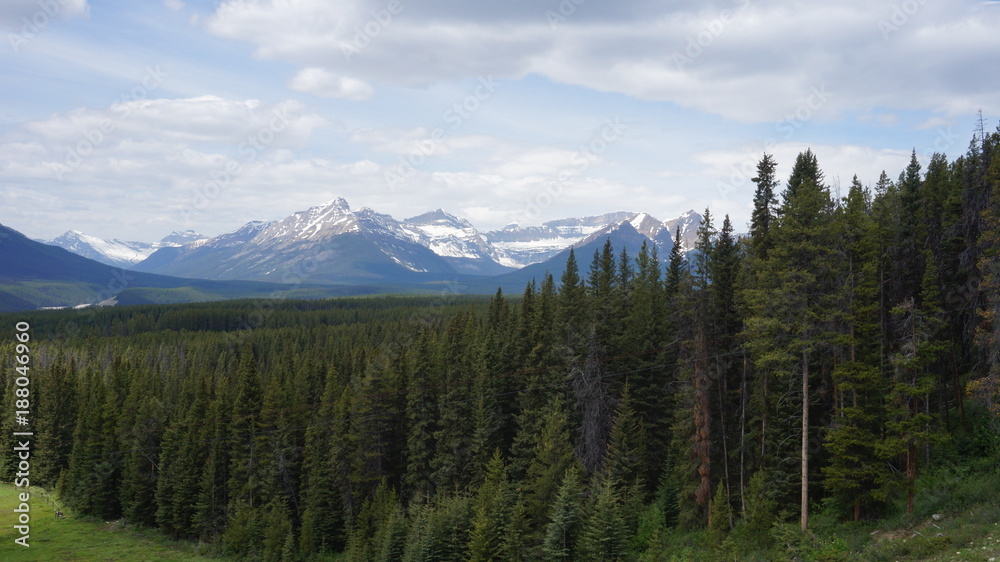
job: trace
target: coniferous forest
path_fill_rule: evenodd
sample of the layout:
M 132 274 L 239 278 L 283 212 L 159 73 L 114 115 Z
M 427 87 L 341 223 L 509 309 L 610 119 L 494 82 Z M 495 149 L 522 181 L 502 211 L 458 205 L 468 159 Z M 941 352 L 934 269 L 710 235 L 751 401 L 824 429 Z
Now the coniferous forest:
M 911 522 L 982 499 L 1000 514 L 1000 132 L 974 138 L 966 154 L 951 161 L 940 153 L 921 163 L 916 154 L 896 179 L 885 173 L 873 184 L 834 185 L 811 150 L 799 154 L 788 178 L 776 177 L 777 162 L 766 154 L 758 161 L 750 232 L 706 211 L 694 251 L 661 256 L 651 244 L 632 256 L 608 243 L 595 255 L 571 255 L 565 270 L 531 282 L 520 295 L 375 297 L 316 301 L 238 301 L 184 305 L 152 305 L 7 315 L 6 325 L 29 320 L 33 331 L 34 484 L 57 491 L 62 501 L 81 514 L 160 529 L 173 537 L 204 542 L 216 554 L 262 560 L 617 560 L 820 558 L 825 548 L 850 559 L 851 545 L 828 545 L 812 528 L 894 518 Z M 2 369 L 5 411 L 15 410 L 13 362 Z M 3 417 L 0 446 L 10 452 L 14 420 Z M 17 465 L 4 454 L 0 478 L 12 481 Z M 9 337 L 0 347 L 5 363 L 15 354 Z

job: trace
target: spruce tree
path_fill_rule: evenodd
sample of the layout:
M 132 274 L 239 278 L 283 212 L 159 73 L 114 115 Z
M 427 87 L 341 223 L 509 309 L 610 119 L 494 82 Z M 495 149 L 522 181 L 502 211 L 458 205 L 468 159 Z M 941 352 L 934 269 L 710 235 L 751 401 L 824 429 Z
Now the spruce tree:
M 775 190 L 779 184 L 776 175 L 777 164 L 771 155 L 765 153 L 757 164 L 757 175 L 751 180 L 757 185 L 754 197 L 754 208 L 751 218 L 750 232 L 752 249 L 755 256 L 762 260 L 766 260 L 768 251 L 771 245 L 770 231 L 775 218 L 777 199 Z
M 514 492 L 508 479 L 506 467 L 499 450 L 495 451 L 487 466 L 485 480 L 480 486 L 474 499 L 472 525 L 470 533 L 469 551 L 470 561 L 500 560 L 504 558 L 504 537 L 509 531 L 508 527 L 514 505 Z
M 581 476 L 577 468 L 570 466 L 561 474 L 560 482 L 553 498 L 549 512 L 547 525 L 545 526 L 542 553 L 547 560 L 574 560 L 577 555 L 575 545 L 579 531 L 582 514 L 582 487 Z

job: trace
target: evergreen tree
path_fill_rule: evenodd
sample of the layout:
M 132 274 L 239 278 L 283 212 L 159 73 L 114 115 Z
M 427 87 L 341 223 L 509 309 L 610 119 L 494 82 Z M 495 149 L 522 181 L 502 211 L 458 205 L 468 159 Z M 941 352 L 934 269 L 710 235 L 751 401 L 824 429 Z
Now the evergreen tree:
M 568 468 L 576 464 L 571 445 L 567 418 L 561 399 L 556 395 L 550 402 L 544 412 L 541 430 L 535 449 L 535 453 L 527 472 L 525 486 L 527 492 L 525 500 L 527 513 L 530 520 L 540 525 L 557 493 L 562 479 Z
M 942 324 L 937 269 L 933 262 L 933 258 L 929 251 L 925 253 L 925 263 L 920 306 L 911 299 L 891 310 L 903 337 L 899 350 L 892 356 L 896 372 L 888 404 L 890 417 L 886 425 L 891 434 L 882 443 L 884 453 L 888 455 L 899 455 L 903 457 L 908 514 L 913 512 L 917 467 L 921 448 L 940 439 L 941 435 L 934 425 L 934 418 L 929 412 L 929 398 L 935 384 L 934 375 L 927 370 L 945 346 L 937 338 Z M 892 488 L 891 476 L 888 482 Z
M 878 319 L 878 255 L 869 195 L 855 176 L 842 211 L 839 235 L 841 256 L 846 265 L 838 297 L 843 328 L 838 339 L 846 357 L 833 368 L 832 376 L 835 387 L 833 424 L 826 436 L 827 448 L 832 455 L 829 465 L 823 468 L 824 485 L 840 503 L 852 506 L 854 521 L 860 520 L 862 507 L 875 507 L 880 503 L 878 485 L 881 457 L 877 447 L 884 422 L 883 401 L 885 390 L 880 370 L 879 343 L 881 337 Z
M 777 162 L 766 152 L 757 164 L 757 174 L 752 180 L 756 185 L 754 200 L 754 208 L 751 218 L 751 245 L 755 256 L 762 260 L 766 260 L 768 251 L 771 245 L 770 231 L 775 218 L 777 200 L 775 190 L 779 184 L 776 175 Z
M 790 460 L 798 457 L 800 461 L 800 523 L 803 529 L 807 526 L 809 488 L 810 366 L 815 364 L 830 337 L 830 281 L 836 277 L 837 261 L 834 254 L 833 206 L 827 189 L 815 180 L 823 178 L 815 164 L 815 156 L 808 152 L 799 156 L 785 195 L 778 225 L 774 232 L 774 246 L 758 277 L 756 287 L 746 292 L 743 298 L 749 304 L 750 314 L 746 324 L 747 345 L 754 358 L 761 381 L 757 386 L 761 393 L 756 404 L 759 412 L 762 465 L 767 467 L 776 461 L 783 464 L 781 474 L 791 474 Z M 786 436 L 796 434 L 801 435 L 801 446 L 798 456 L 787 448 L 790 443 Z M 786 394 L 799 395 L 798 414 L 789 408 L 789 400 L 779 400 L 778 396 Z M 790 481 L 777 484 L 790 495 L 792 490 Z M 798 428 L 786 423 L 797 417 L 802 421 Z M 799 377 L 789 376 L 797 370 Z
M 687 270 L 687 265 L 686 258 L 681 249 L 681 242 L 679 228 L 679 224 L 675 229 L 673 240 L 673 244 L 669 255 L 667 272 L 665 282 L 665 289 L 668 297 L 673 297 L 679 290 L 683 273 Z
M 507 472 L 500 451 L 496 450 L 487 467 L 485 480 L 479 488 L 473 504 L 473 515 L 469 546 L 470 560 L 477 561 L 500 560 L 504 559 L 504 537 L 508 530 L 514 504 L 514 493 L 507 476 Z
M 573 560 L 577 556 L 574 548 L 579 530 L 582 508 L 582 487 L 581 476 L 575 467 L 569 466 L 561 476 L 561 482 L 554 496 L 545 531 L 542 552 L 547 560 Z
M 618 491 L 613 480 L 605 480 L 597 484 L 584 510 L 579 526 L 574 559 L 579 560 L 598 561 L 621 560 L 626 556 L 627 532 L 625 521 L 624 508 Z M 572 525 L 559 525 L 564 528 Z

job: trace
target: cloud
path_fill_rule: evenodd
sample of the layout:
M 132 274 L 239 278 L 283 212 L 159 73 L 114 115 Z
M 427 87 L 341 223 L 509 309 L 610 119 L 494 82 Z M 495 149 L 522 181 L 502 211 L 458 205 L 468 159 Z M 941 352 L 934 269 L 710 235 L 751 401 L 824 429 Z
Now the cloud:
M 164 0 L 164 6 L 173 11 L 179 11 L 185 7 L 185 3 L 180 0 Z
M 43 119 L 27 122 L 20 125 L 21 134 L 47 141 L 52 146 L 62 145 L 71 147 L 88 142 L 97 150 L 125 141 L 133 142 L 153 139 L 172 142 L 226 144 L 235 146 L 249 137 L 275 137 L 267 143 L 279 146 L 304 144 L 314 129 L 327 123 L 326 119 L 307 110 L 301 103 L 291 100 L 269 105 L 256 100 L 230 100 L 212 96 L 202 96 L 192 98 L 170 99 L 139 99 L 123 101 L 104 108 L 80 108 L 67 112 L 53 114 Z M 269 128 L 274 129 L 271 133 L 260 133 Z
M 490 75 L 509 79 L 537 73 L 553 80 L 652 101 L 664 101 L 745 122 L 771 122 L 794 110 L 813 88 L 826 85 L 835 95 L 821 115 L 830 119 L 868 107 L 941 111 L 953 116 L 983 108 L 1000 114 L 1000 102 L 993 93 L 1000 89 L 1000 73 L 983 71 L 997 66 L 991 54 L 1000 50 L 1000 10 L 982 9 L 976 0 L 947 3 L 919 1 L 897 4 L 872 3 L 861 0 L 821 4 L 804 0 L 770 5 L 740 0 L 672 3 L 669 9 L 656 2 L 633 0 L 613 4 L 556 2 L 547 5 L 521 1 L 474 8 L 453 0 L 403 1 L 233 0 L 223 3 L 205 25 L 216 35 L 255 44 L 257 57 L 293 62 L 303 68 L 295 80 L 307 91 L 323 91 L 342 98 L 360 94 L 350 78 L 370 88 L 383 84 L 423 86 L 439 81 Z
M 340 76 L 321 68 L 307 68 L 300 71 L 289 83 L 289 87 L 297 91 L 312 93 L 320 97 L 333 98 L 339 98 L 351 100 L 367 100 L 374 94 L 374 89 L 363 81 L 353 78 Z
M 767 150 L 777 162 L 776 177 L 784 179 L 789 176 L 797 154 L 810 148 L 816 156 L 827 185 L 834 186 L 839 182 L 844 196 L 854 174 L 864 185 L 874 185 L 883 170 L 892 178 L 908 164 L 911 154 L 910 150 L 879 149 L 858 145 L 842 145 L 810 144 L 799 142 L 787 142 L 774 145 Z M 714 200 L 737 199 L 741 201 L 750 201 L 755 187 L 750 178 L 754 177 L 757 163 L 763 155 L 759 146 L 745 145 L 729 150 L 712 150 L 698 153 L 694 158 L 705 166 L 703 174 L 712 180 L 716 188 L 707 198 Z
M 231 174 L 229 184 L 252 186 L 264 194 L 295 179 L 294 150 L 307 145 L 314 130 L 328 125 L 328 121 L 292 99 L 270 105 L 256 100 L 231 100 L 210 96 L 192 98 L 132 100 L 101 108 L 80 108 L 9 127 L 0 140 L 0 191 L 5 199 L 22 200 L 37 192 L 56 196 L 54 205 L 45 209 L 47 218 L 38 218 L 32 235 L 54 236 L 73 226 L 102 236 L 127 237 L 130 229 L 147 231 L 161 225 L 167 234 L 183 219 L 177 213 L 194 192 L 221 174 Z M 207 213 L 202 224 L 219 232 L 228 228 L 216 226 L 245 213 L 232 207 L 233 215 Z M 361 162 L 342 174 L 373 173 L 372 162 Z M 268 172 L 276 167 L 290 172 L 288 179 Z M 104 216 L 116 216 L 123 224 L 112 226 Z M 95 209 L 94 213 L 76 212 L 82 204 Z M 323 173 L 328 167 L 308 165 Z M 239 168 L 239 173 L 229 173 L 234 165 Z M 120 209 L 130 209 L 124 218 Z M 230 205 L 241 199 L 227 199 Z

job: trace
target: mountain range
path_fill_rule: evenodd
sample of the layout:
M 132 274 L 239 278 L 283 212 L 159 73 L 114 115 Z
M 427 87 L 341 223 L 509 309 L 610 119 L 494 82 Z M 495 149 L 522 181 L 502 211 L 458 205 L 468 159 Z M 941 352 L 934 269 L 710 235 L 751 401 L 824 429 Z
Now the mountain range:
M 664 260 L 673 246 L 676 231 L 683 251 L 691 250 L 702 217 L 693 211 L 664 222 L 648 214 L 624 211 L 588 217 L 553 220 L 538 226 L 521 227 L 515 224 L 482 234 L 468 221 L 439 209 L 399 221 L 367 207 L 354 211 L 342 197 L 274 221 L 252 221 L 231 232 L 208 238 L 191 231 L 176 232 L 156 243 L 103 240 L 73 230 L 33 250 L 25 245 L 21 234 L 5 227 L 8 258 L 10 273 L 0 272 L 0 278 L 19 279 L 21 295 L 28 280 L 34 288 L 48 280 L 65 284 L 74 277 L 64 272 L 83 271 L 89 292 L 99 288 L 94 279 L 108 279 L 112 266 L 139 278 L 125 291 L 133 303 L 183 300 L 178 294 L 188 294 L 194 300 L 250 295 L 267 287 L 309 287 L 313 295 L 329 296 L 323 287 L 340 286 L 339 294 L 366 293 L 380 288 L 395 291 L 433 291 L 448 283 L 460 292 L 487 293 L 501 287 L 506 291 L 520 291 L 526 283 L 549 272 L 559 276 L 572 247 L 577 251 L 584 272 L 592 254 L 609 239 L 616 248 L 635 256 L 643 243 L 653 242 Z M 52 299 L 40 298 L 44 291 L 37 291 L 18 305 L 51 305 Z M 58 293 L 62 303 L 72 305 L 79 292 Z M 67 258 L 67 254 L 101 267 L 93 268 Z M 218 286 L 192 286 L 208 281 L 222 283 Z M 69 251 L 54 255 L 52 245 Z M 25 262 L 33 264 L 31 272 L 23 271 Z M 242 282 L 260 283 L 250 290 Z M 24 260 L 30 253 L 41 257 Z M 19 241 L 14 252 L 10 241 Z
M 184 277 L 224 280 L 233 279 L 285 282 L 289 279 L 308 278 L 310 282 L 355 284 L 382 281 L 411 283 L 438 281 L 458 276 L 489 277 L 508 275 L 530 266 L 549 262 L 571 247 L 584 247 L 596 240 L 618 236 L 652 241 L 664 257 L 673 245 L 672 228 L 682 231 L 681 248 L 690 247 L 701 216 L 692 211 L 665 223 L 645 213 L 620 212 L 590 217 L 563 219 L 525 228 L 513 225 L 482 234 L 468 221 L 439 209 L 399 221 L 367 207 L 354 211 L 342 197 L 272 222 L 253 221 L 232 232 L 180 246 L 159 248 L 133 270 Z M 619 233 L 628 224 L 630 233 Z
M 117 239 L 108 240 L 88 235 L 76 230 L 70 230 L 58 237 L 47 241 L 40 241 L 46 244 L 60 247 L 81 256 L 89 258 L 104 264 L 127 269 L 143 261 L 158 249 L 168 247 L 178 247 L 207 238 L 191 230 L 180 232 L 174 232 L 157 242 L 151 243 L 131 241 L 124 241 Z

